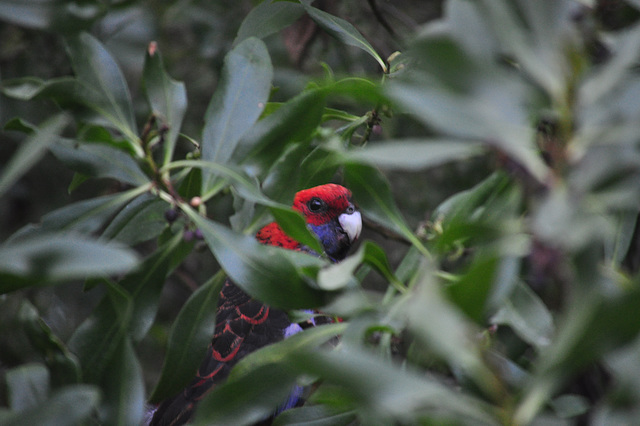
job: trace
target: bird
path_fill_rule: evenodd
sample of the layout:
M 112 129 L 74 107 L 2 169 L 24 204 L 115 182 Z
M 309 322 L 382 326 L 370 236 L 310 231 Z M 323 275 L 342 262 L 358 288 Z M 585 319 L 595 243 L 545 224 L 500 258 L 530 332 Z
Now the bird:
M 175 426 L 184 424 L 190 421 L 198 403 L 212 388 L 226 379 L 234 365 L 246 355 L 262 347 L 282 340 L 300 331 L 305 327 L 333 321 L 327 317 L 313 317 L 304 323 L 291 322 L 286 312 L 269 306 L 251 297 L 227 277 L 220 293 L 217 307 L 215 330 L 205 358 L 191 383 L 178 394 L 161 402 L 151 414 L 150 426 Z M 330 183 L 299 191 L 295 194 L 292 208 L 302 214 L 309 229 L 317 235 L 325 253 L 317 253 L 287 235 L 276 222 L 269 223 L 257 232 L 256 239 L 262 244 L 281 247 L 285 249 L 306 252 L 319 256 L 323 255 L 333 262 L 338 262 L 346 257 L 350 249 L 361 233 L 362 225 L 361 215 L 352 200 L 352 192 L 341 185 Z M 300 388 L 293 391 L 277 412 L 300 405 Z

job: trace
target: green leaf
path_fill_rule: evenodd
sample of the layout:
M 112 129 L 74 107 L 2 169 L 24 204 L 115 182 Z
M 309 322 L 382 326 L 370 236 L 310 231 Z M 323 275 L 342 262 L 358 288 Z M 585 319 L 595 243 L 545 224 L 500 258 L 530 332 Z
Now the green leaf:
M 363 263 L 372 267 L 380 273 L 391 283 L 402 292 L 406 290 L 396 277 L 391 269 L 384 251 L 377 245 L 371 241 L 365 241 L 353 255 L 351 255 L 339 263 L 330 265 L 320 270 L 318 274 L 318 283 L 319 287 L 325 290 L 335 290 L 344 288 L 349 284 L 357 267 Z
M 354 198 L 363 212 L 365 216 L 393 230 L 401 235 L 411 242 L 427 256 L 428 253 L 422 244 L 408 227 L 405 222 L 393 199 L 388 181 L 378 170 L 371 166 L 354 163 L 346 163 L 344 167 L 344 177 L 346 186 L 352 191 Z
M 137 265 L 137 254 L 130 249 L 120 245 L 103 243 L 80 235 L 64 234 L 34 235 L 11 241 L 0 246 L 0 274 L 4 275 L 0 287 L 0 293 L 6 293 L 28 285 L 33 285 L 43 283 L 53 283 L 66 280 L 99 276 L 126 272 Z M 20 277 L 27 279 L 26 283 Z
M 45 30 L 66 33 L 76 32 L 85 29 L 89 29 L 92 23 L 104 13 L 106 6 L 96 1 L 87 2 L 81 6 L 71 3 L 61 3 L 55 0 L 3 0 L 0 4 L 0 18 L 17 25 L 40 30 Z
M 283 104 L 278 110 L 257 122 L 243 137 L 234 154 L 234 159 L 239 163 L 252 165 L 256 163 L 263 167 L 272 165 L 285 151 L 289 143 L 308 140 L 320 124 L 325 104 L 325 93 L 321 90 L 314 89 L 306 91 Z
M 287 410 L 277 416 L 273 424 L 275 426 L 295 425 L 322 426 L 345 426 L 353 424 L 356 420 L 356 415 L 353 411 L 343 412 L 332 410 L 323 405 L 314 405 L 310 406 L 308 404 L 304 406 Z
M 308 14 L 317 24 L 334 37 L 344 43 L 361 49 L 369 54 L 378 62 L 385 73 L 387 72 L 387 66 L 384 60 L 378 54 L 368 41 L 364 38 L 354 26 L 345 20 L 313 7 L 304 2 L 302 2 L 305 9 Z
M 213 388 L 198 405 L 194 425 L 250 425 L 268 417 L 285 401 L 295 385 L 295 374 L 283 364 L 274 364 L 258 367 L 249 374 L 238 379 Z M 250 403 L 250 409 L 246 409 Z
M 240 43 L 226 55 L 220 82 L 205 114 L 205 123 L 201 148 L 203 160 L 224 164 L 230 159 L 240 139 L 257 120 L 262 112 L 268 100 L 273 74 L 273 70 L 267 49 L 263 42 L 255 38 L 249 38 Z M 212 177 L 210 173 L 203 181 L 203 189 L 202 193 L 205 198 L 212 187 Z
M 236 45 L 248 38 L 253 37 L 262 39 L 283 29 L 293 23 L 304 14 L 304 9 L 301 4 L 284 1 L 273 2 L 269 1 L 264 1 L 252 9 L 247 15 L 241 24 L 233 44 Z
M 168 129 L 163 145 L 164 155 L 163 164 L 167 164 L 172 158 L 176 143 L 187 106 L 186 89 L 184 83 L 173 80 L 165 71 L 160 53 L 157 49 L 157 45 L 153 41 L 148 48 L 143 71 L 143 84 L 147 99 L 153 112 Z
M 75 385 L 63 388 L 53 393 L 49 399 L 38 405 L 22 412 L 10 414 L 2 418 L 3 425 L 10 426 L 35 425 L 60 426 L 76 426 L 86 419 L 97 409 L 100 399 L 100 392 L 98 388 L 94 386 L 84 385 Z
M 214 388 L 199 405 L 196 418 L 196 424 L 250 424 L 272 414 L 279 405 L 284 402 L 295 384 L 296 373 L 287 368 L 287 360 L 302 349 L 319 346 L 338 334 L 346 328 L 346 324 L 330 324 L 312 328 L 296 334 L 280 342 L 265 347 L 246 356 L 234 367 L 227 381 L 223 384 Z M 251 400 L 251 410 L 243 409 Z
M 68 124 L 68 119 L 63 115 L 57 115 L 42 124 L 35 134 L 29 136 L 3 169 L 0 178 L 0 198 L 23 175 L 42 157 L 50 146 L 55 143 L 63 129 Z
M 494 324 L 506 325 L 512 328 L 515 333 L 528 343 L 536 347 L 541 348 L 548 346 L 552 341 L 555 329 L 552 316 L 548 309 L 536 294 L 531 290 L 529 286 L 521 282 L 515 286 L 511 295 L 508 299 L 490 320 Z
M 344 332 L 347 327 L 347 323 L 332 323 L 306 329 L 291 336 L 279 342 L 267 346 L 244 357 L 233 369 L 228 380 L 235 380 L 251 373 L 251 371 L 257 368 L 277 363 L 286 363 L 287 358 L 296 354 L 300 350 L 318 347 L 325 343 L 334 337 Z
M 126 81 L 114 59 L 97 39 L 86 33 L 82 33 L 77 36 L 70 37 L 67 41 L 69 55 L 79 83 L 77 98 L 109 122 L 126 137 L 130 146 L 139 156 L 143 155 L 139 142 L 130 94 Z
M 387 169 L 411 171 L 417 171 L 441 165 L 453 161 L 465 160 L 483 153 L 484 149 L 477 143 L 466 141 L 448 140 L 407 139 L 386 141 L 382 143 L 369 144 L 366 148 L 349 150 L 346 154 L 349 159 L 355 161 L 361 161 Z
M 42 224 L 38 231 L 54 232 L 59 231 L 74 231 L 79 233 L 88 234 L 94 233 L 104 226 L 105 222 L 113 216 L 124 205 L 132 199 L 139 195 L 146 188 L 136 188 L 126 192 L 98 197 L 73 203 L 49 213 L 42 217 Z
M 535 416 L 551 395 L 563 384 L 565 380 L 614 349 L 620 348 L 636 339 L 640 331 L 640 322 L 634 316 L 640 301 L 640 289 L 636 280 L 632 289 L 605 298 L 599 291 L 588 291 L 579 295 L 578 300 L 573 300 L 566 313 L 565 317 L 559 322 L 556 337 L 553 341 L 541 354 L 536 375 L 528 382 L 528 386 L 524 389 L 524 395 L 513 418 L 519 422 L 528 422 Z
M 224 282 L 222 274 L 218 274 L 193 293 L 182 308 L 171 329 L 167 351 L 159 380 L 150 397 L 150 402 L 157 402 L 175 394 L 192 380 L 195 372 L 205 356 L 207 348 L 214 333 L 216 308 L 218 296 Z
M 156 238 L 163 230 L 167 228 L 167 221 L 164 214 L 169 207 L 168 203 L 149 193 L 145 193 L 128 203 L 112 220 L 102 234 L 102 238 L 112 239 L 131 246 Z
M 21 412 L 35 407 L 47 399 L 50 391 L 50 381 L 49 372 L 42 364 L 25 364 L 7 371 L 6 376 L 6 382 L 8 393 L 8 403 L 12 411 Z
M 145 413 L 145 391 L 142 370 L 129 338 L 124 338 L 120 342 L 107 368 L 110 374 L 106 374 L 102 386 L 104 394 L 104 400 L 99 412 L 99 416 L 102 423 L 112 425 L 140 425 Z
M 41 317 L 35 307 L 25 299 L 21 305 L 18 314 L 19 321 L 23 328 L 32 346 L 46 361 L 51 379 L 52 388 L 56 388 L 65 385 L 80 383 L 81 374 L 80 367 L 77 359 L 67 348 L 60 338 L 53 333 L 51 329 Z
M 51 148 L 51 153 L 67 166 L 75 171 L 92 177 L 101 178 L 112 178 L 122 182 L 138 186 L 149 182 L 149 178 L 144 173 L 132 155 L 121 150 L 101 143 L 81 143 L 79 144 L 75 141 L 61 140 Z
M 324 252 L 322 245 L 316 235 L 308 230 L 305 219 L 299 212 L 288 209 L 290 208 L 284 209 L 275 207 L 271 207 L 270 210 L 274 218 L 285 232 L 289 236 L 302 244 L 307 246 L 314 251 L 319 254 Z
M 492 285 L 496 277 L 499 260 L 496 256 L 482 256 L 478 255 L 467 271 L 455 282 L 445 288 L 449 299 L 455 303 L 465 314 L 479 324 L 484 324 L 486 319 L 485 316 L 487 306 L 487 302 L 491 291 Z
M 439 355 L 453 366 L 459 368 L 473 379 L 476 384 L 486 391 L 494 391 L 491 384 L 495 379 L 490 370 L 484 365 L 477 341 L 473 337 L 481 331 L 464 316 L 465 315 L 446 299 L 434 275 L 434 268 L 428 260 L 424 258 L 417 273 L 415 290 L 406 309 L 409 322 L 409 329 L 413 331 L 420 342 L 424 343 L 430 350 Z
M 310 308 L 322 305 L 325 301 L 324 293 L 309 286 L 306 277 L 302 275 L 300 267 L 308 267 L 311 263 L 317 267 L 323 263 L 320 259 L 300 253 L 290 252 L 274 247 L 261 245 L 253 237 L 235 233 L 226 227 L 202 217 L 192 210 L 183 205 L 186 213 L 202 232 L 207 243 L 214 255 L 225 271 L 235 283 L 248 293 L 259 300 L 275 307 L 290 308 Z M 299 267 L 295 262 L 305 261 Z
M 128 328 L 130 324 L 133 307 L 133 301 L 131 295 L 119 285 L 112 283 L 108 283 L 107 294 L 89 317 L 77 328 L 69 341 L 69 347 L 77 355 L 81 362 L 84 382 L 99 384 L 103 382 L 111 372 L 109 368 L 123 341 L 128 338 Z
M 78 84 L 74 78 L 70 77 L 61 77 L 52 79 L 45 81 L 39 78 L 28 76 L 23 78 L 8 79 L 3 81 L 0 90 L 5 96 L 20 100 L 25 101 L 50 97 L 60 101 L 72 98 Z
M 515 7 L 507 1 L 483 1 L 478 2 L 487 22 L 486 27 L 492 30 L 501 47 L 504 54 L 514 57 L 524 72 L 546 91 L 552 98 L 559 99 L 564 96 L 563 89 L 566 84 L 565 80 L 569 68 L 567 50 L 579 48 L 572 45 L 573 42 L 565 29 L 573 24 L 568 21 L 570 14 L 567 10 L 569 1 L 549 1 L 520 3 Z
M 417 415 L 426 415 L 430 413 L 442 421 L 442 417 L 462 423 L 493 423 L 491 410 L 480 401 L 451 390 L 437 380 L 418 372 L 401 369 L 364 351 L 351 348 L 345 348 L 339 351 L 330 352 L 318 351 L 300 351 L 287 359 L 287 366 L 295 371 L 321 378 L 324 385 L 337 385 L 339 390 L 338 398 L 339 404 L 355 403 L 359 409 L 359 414 L 367 416 L 361 419 L 364 424 L 367 419 L 379 424 L 394 424 L 414 421 Z
M 385 92 L 399 107 L 412 114 L 426 126 L 447 137 L 483 143 L 490 147 L 496 148 L 524 166 L 537 180 L 544 181 L 549 170 L 540 157 L 530 122 L 530 105 L 536 93 L 516 75 L 491 62 L 478 60 L 463 50 L 459 44 L 447 37 L 441 35 L 418 39 L 409 53 L 416 62 L 413 72 L 404 74 L 385 85 Z
M 167 277 L 186 257 L 193 250 L 193 243 L 184 241 L 182 232 L 178 232 L 162 245 L 151 255 L 134 271 L 121 280 L 120 285 L 130 293 L 133 303 L 130 327 L 130 333 L 134 342 L 141 340 L 146 334 L 153 323 L 156 314 L 161 292 Z

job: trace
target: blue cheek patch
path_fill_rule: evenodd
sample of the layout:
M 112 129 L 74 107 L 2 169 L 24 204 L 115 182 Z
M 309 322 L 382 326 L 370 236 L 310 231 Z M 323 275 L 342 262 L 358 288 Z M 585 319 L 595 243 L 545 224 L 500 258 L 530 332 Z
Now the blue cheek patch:
M 299 324 L 295 323 L 291 323 L 284 331 L 284 338 L 287 338 L 301 331 L 302 331 L 302 327 Z

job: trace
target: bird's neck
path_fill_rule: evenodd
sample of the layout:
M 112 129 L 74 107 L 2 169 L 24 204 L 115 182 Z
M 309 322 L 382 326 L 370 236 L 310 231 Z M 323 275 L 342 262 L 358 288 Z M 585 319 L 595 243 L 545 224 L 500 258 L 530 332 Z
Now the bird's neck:
M 276 222 L 273 222 L 260 229 L 256 235 L 256 239 L 261 243 L 266 245 L 270 245 L 292 250 L 300 250 L 302 244 L 288 236 Z

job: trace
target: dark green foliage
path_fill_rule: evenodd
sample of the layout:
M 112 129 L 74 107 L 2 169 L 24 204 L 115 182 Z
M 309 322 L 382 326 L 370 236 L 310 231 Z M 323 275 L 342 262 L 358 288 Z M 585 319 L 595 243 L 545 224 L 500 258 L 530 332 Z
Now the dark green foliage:
M 313 328 L 247 356 L 236 365 L 227 382 L 206 395 L 196 413 L 195 424 L 247 424 L 268 417 L 297 384 L 308 388 L 307 404 L 279 415 L 275 424 L 574 424 L 637 424 L 640 393 L 637 373 L 640 293 L 637 228 L 640 193 L 639 115 L 640 5 L 637 1 L 501 0 L 410 2 L 337 2 L 285 1 L 242 2 L 90 2 L 9 0 L 0 2 L 3 136 L 20 141 L 0 145 L 0 217 L 3 221 L 0 266 L 0 424 L 139 424 L 147 401 L 156 402 L 179 391 L 192 378 L 213 332 L 218 292 L 227 275 L 250 294 L 304 321 L 314 307 L 342 321 Z M 322 247 L 290 204 L 295 191 L 331 181 L 349 186 L 365 220 L 364 241 L 340 265 L 306 254 L 259 245 L 252 235 L 264 224 L 275 219 L 289 234 L 319 252 Z M 47 43 L 59 47 L 59 62 L 37 62 Z M 413 17 L 422 21 L 411 29 L 403 25 Z M 434 9 L 440 17 L 424 23 Z

